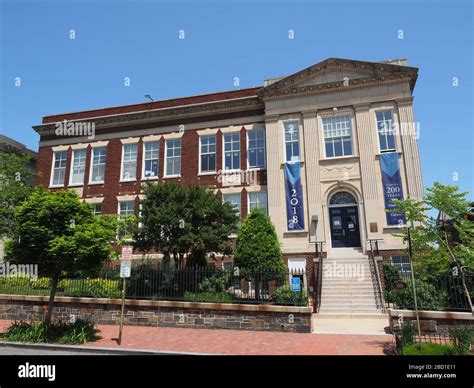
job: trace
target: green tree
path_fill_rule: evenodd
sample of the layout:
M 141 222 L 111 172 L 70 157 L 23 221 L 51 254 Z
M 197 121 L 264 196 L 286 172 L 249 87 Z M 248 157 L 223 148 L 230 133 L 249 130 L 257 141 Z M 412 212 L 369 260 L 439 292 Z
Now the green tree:
M 258 299 L 258 295 L 261 281 L 260 277 L 266 272 L 273 273 L 273 277 L 281 279 L 284 274 L 284 268 L 282 251 L 280 245 L 274 226 L 266 213 L 258 209 L 253 209 L 251 213 L 245 219 L 238 231 L 234 256 L 234 263 L 240 270 L 243 276 L 247 277 L 252 273 L 256 274 L 255 281 L 256 298 Z M 265 276 L 268 280 L 270 277 Z
M 30 157 L 0 151 L 0 236 L 11 237 L 15 224 L 14 219 L 15 207 L 25 200 L 33 190 L 30 184 L 33 177 L 33 172 L 28 168 L 28 164 L 32 161 Z
M 458 186 L 446 185 L 436 182 L 432 188 L 428 188 L 424 200 L 419 202 L 409 199 L 401 201 L 393 200 L 396 205 L 395 212 L 405 212 L 408 225 L 413 225 L 410 230 L 413 252 L 412 262 L 416 273 L 422 280 L 430 282 L 435 280 L 453 269 L 460 274 L 464 290 L 472 310 L 472 303 L 465 279 L 465 270 L 474 270 L 474 223 L 467 218 L 473 215 L 471 208 L 471 203 L 466 197 L 468 192 L 459 192 Z M 449 219 L 450 231 L 446 224 L 433 217 L 429 216 L 430 211 L 440 212 Z M 395 234 L 408 242 L 408 229 L 403 229 L 401 233 Z
M 150 184 L 143 187 L 145 198 L 142 202 L 140 222 L 142 226 L 135 232 L 135 246 L 143 251 L 153 249 L 162 252 L 166 259 L 173 257 L 176 267 L 202 265 L 206 265 L 206 255 L 210 252 L 231 253 L 231 248 L 228 236 L 236 231 L 238 219 L 234 208 L 229 204 L 222 201 L 221 197 L 210 190 L 198 185 L 185 186 L 172 183 L 166 184 Z
M 40 275 L 51 277 L 51 290 L 46 318 L 46 322 L 50 323 L 58 282 L 65 277 L 87 276 L 96 273 L 110 254 L 110 243 L 114 239 L 116 231 L 111 222 L 106 222 L 100 217 L 94 216 L 90 205 L 81 201 L 77 194 L 73 191 L 59 191 L 51 193 L 42 188 L 37 188 L 17 209 L 15 217 L 14 237 L 6 244 L 6 257 L 10 262 L 18 264 L 38 264 Z

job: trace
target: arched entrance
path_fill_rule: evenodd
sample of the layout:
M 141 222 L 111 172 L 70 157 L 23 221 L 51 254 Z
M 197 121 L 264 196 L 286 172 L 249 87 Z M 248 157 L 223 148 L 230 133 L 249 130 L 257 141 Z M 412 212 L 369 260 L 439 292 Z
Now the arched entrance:
M 351 193 L 344 191 L 339 191 L 332 195 L 328 203 L 329 210 L 330 232 L 331 234 L 332 248 L 361 247 L 359 220 L 357 201 L 355 197 Z

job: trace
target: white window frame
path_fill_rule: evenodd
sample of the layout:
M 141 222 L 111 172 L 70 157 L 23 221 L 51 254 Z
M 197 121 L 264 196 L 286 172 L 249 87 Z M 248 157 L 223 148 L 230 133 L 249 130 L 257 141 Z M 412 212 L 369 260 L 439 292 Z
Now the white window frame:
M 67 185 L 73 187 L 76 186 L 83 186 L 84 184 L 85 179 L 86 175 L 87 155 L 87 149 L 85 148 L 82 148 L 78 149 L 72 150 L 72 154 L 71 161 L 69 179 L 69 185 Z M 85 155 L 84 160 L 84 164 L 79 166 L 79 167 L 83 167 L 83 174 L 82 181 L 80 182 L 73 182 L 74 174 L 74 168 L 75 168 L 74 164 L 76 160 L 76 153 L 84 153 Z
M 237 192 L 239 193 L 223 193 L 222 198 L 223 202 L 226 202 L 231 204 L 234 205 L 234 203 L 232 202 L 226 201 L 225 198 L 226 197 L 232 196 L 240 198 L 239 199 L 239 215 L 238 213 L 239 219 L 239 224 L 242 217 L 242 201 L 241 192 Z
M 217 170 L 217 137 L 214 133 L 210 135 L 203 135 L 199 136 L 199 175 L 211 175 L 216 174 Z M 211 155 L 214 154 L 215 156 L 215 169 L 213 170 L 206 171 L 202 171 L 202 161 L 201 157 L 204 155 Z M 202 151 L 202 139 L 205 138 L 209 138 L 211 137 L 215 138 L 214 139 L 214 143 L 215 149 L 214 153 L 208 152 L 207 152 L 203 154 Z
M 96 215 L 101 215 L 102 213 L 102 203 L 100 202 L 94 202 L 96 203 L 91 203 L 92 209 L 93 214 Z M 96 206 L 100 206 L 101 210 L 99 213 L 97 213 L 95 212 L 95 208 Z
M 238 132 L 229 132 L 223 133 L 222 138 L 222 171 L 225 172 L 236 172 L 241 171 L 241 162 L 242 164 L 241 155 L 241 145 L 240 132 L 236 131 Z M 233 168 L 234 169 L 226 169 L 225 160 L 226 153 L 225 148 L 225 137 L 227 136 L 231 136 L 233 135 L 238 135 L 239 153 L 239 165 L 237 169 Z M 237 152 L 232 150 L 227 152 Z
M 289 162 L 302 161 L 302 153 L 301 140 L 300 125 L 300 121 L 297 119 L 292 119 L 290 120 L 286 120 L 282 122 L 283 138 L 283 147 L 284 163 Z M 298 145 L 298 150 L 299 154 L 298 156 L 298 160 L 288 160 L 287 155 L 287 149 L 286 144 L 287 146 L 286 135 L 286 125 L 291 123 L 295 123 L 297 125 Z M 291 144 L 295 142 L 295 140 L 291 140 Z
M 122 144 L 121 167 L 120 174 L 120 182 L 127 182 L 136 181 L 137 177 L 138 159 L 138 143 L 124 143 L 126 144 Z M 124 178 L 123 175 L 124 169 L 124 165 L 125 147 L 127 147 L 129 146 L 133 147 L 134 145 L 136 148 L 135 169 L 135 177 L 133 178 Z M 130 164 L 130 161 L 126 162 Z
M 65 183 L 66 173 L 67 167 L 68 153 L 67 149 L 63 151 L 54 151 L 53 153 L 53 157 L 51 170 L 50 183 L 50 187 L 64 187 Z M 60 168 L 60 169 L 64 169 L 64 174 L 63 183 L 61 184 L 53 184 L 54 178 L 55 165 L 56 161 L 56 157 L 58 153 L 63 153 L 66 155 L 65 159 L 61 159 L 61 160 L 65 160 L 65 166 Z
M 171 139 L 166 139 L 165 142 L 164 166 L 164 178 L 174 178 L 179 177 L 181 176 L 182 166 L 182 139 L 180 138 L 173 138 Z M 176 142 L 174 141 L 179 141 L 180 147 L 180 156 L 179 154 L 180 162 L 180 170 L 179 174 L 172 174 L 168 175 L 167 172 L 168 158 L 167 153 L 168 149 L 168 145 L 170 141 Z M 176 156 L 172 156 L 169 158 L 177 158 Z
M 93 147 L 91 150 L 90 166 L 89 175 L 89 185 L 99 184 L 103 184 L 105 183 L 105 172 L 107 160 L 107 153 L 108 151 L 106 146 L 102 147 Z M 103 165 L 100 163 L 96 165 L 94 163 L 94 155 L 97 150 L 103 150 L 101 149 L 105 149 L 105 162 L 103 163 L 104 167 L 104 179 L 99 181 L 97 181 L 93 180 L 93 167 L 99 165 Z
M 117 213 L 119 216 L 123 215 L 128 216 L 135 215 L 135 200 L 120 200 L 122 201 L 118 201 L 118 209 Z M 132 214 L 122 214 L 121 211 L 121 204 L 123 204 L 124 203 L 132 203 L 133 205 L 132 209 Z
M 351 113 L 342 113 L 335 116 L 328 115 L 321 117 L 321 124 L 322 132 L 321 130 L 323 144 L 322 145 L 324 150 L 324 154 L 326 159 L 348 158 L 356 156 L 355 155 L 354 128 L 354 127 Z M 344 143 L 342 139 L 341 144 L 343 155 L 328 156 L 326 152 L 326 139 L 340 139 L 347 137 L 347 135 L 333 136 L 326 138 L 324 127 L 324 119 L 330 119 L 339 118 L 342 117 L 348 117 L 348 121 L 350 125 L 350 136 L 351 150 L 351 154 L 345 155 L 344 152 Z M 332 142 L 333 150 L 335 150 L 334 145 L 334 141 Z M 338 129 L 333 128 L 332 131 L 337 131 Z
M 255 195 L 264 194 L 265 196 L 266 206 L 265 213 L 268 214 L 268 195 L 267 191 L 249 191 L 247 194 L 247 209 L 248 215 L 251 211 L 251 202 L 250 197 L 251 195 Z M 258 204 L 260 203 L 258 200 Z M 257 208 L 261 209 L 260 207 Z
M 142 170 L 141 179 L 144 180 L 154 180 L 159 179 L 159 166 L 160 146 L 160 142 L 161 141 L 158 140 L 154 141 L 145 141 L 143 142 L 142 155 Z M 158 148 L 157 149 L 158 154 L 156 159 L 157 161 L 157 175 L 155 176 L 151 176 L 147 177 L 145 174 L 145 170 L 146 162 L 148 160 L 156 160 L 153 158 L 154 159 L 146 159 L 146 145 L 148 144 L 157 144 Z
M 247 139 L 246 137 L 247 143 L 246 153 L 247 155 L 247 169 L 250 170 L 258 170 L 265 169 L 266 167 L 266 134 L 265 129 L 261 128 L 263 129 L 259 129 L 251 130 L 247 131 Z M 263 132 L 263 165 L 257 166 L 251 166 L 250 163 L 249 153 L 250 147 L 250 142 L 249 138 L 251 133 L 256 133 L 258 132 Z M 256 148 L 257 151 L 260 148 Z
M 394 113 L 393 109 L 378 109 L 374 111 L 375 120 L 376 132 L 377 140 L 379 147 L 379 151 L 380 153 L 391 152 L 395 152 L 397 148 L 396 136 L 395 135 L 393 127 L 394 119 Z M 390 112 L 392 118 L 391 123 L 392 121 L 392 127 L 389 131 L 385 130 L 384 132 L 385 138 L 387 135 L 387 133 L 391 132 L 393 137 L 394 144 L 394 148 L 382 150 L 380 142 L 379 128 L 378 125 L 379 122 L 377 118 L 377 113 L 387 113 L 385 112 Z

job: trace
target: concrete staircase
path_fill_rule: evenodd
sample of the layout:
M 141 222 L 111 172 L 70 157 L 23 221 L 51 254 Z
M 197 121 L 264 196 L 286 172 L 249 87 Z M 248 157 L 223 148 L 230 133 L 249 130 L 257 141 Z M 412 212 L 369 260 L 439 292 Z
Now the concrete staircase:
M 358 316 L 374 317 L 382 315 L 381 310 L 377 308 L 375 292 L 370 269 L 370 265 L 368 256 L 364 255 L 361 249 L 354 249 L 343 248 L 339 249 L 333 249 L 324 260 L 323 265 L 323 276 L 321 298 L 321 306 L 319 311 L 319 315 L 337 316 L 344 315 L 349 317 Z

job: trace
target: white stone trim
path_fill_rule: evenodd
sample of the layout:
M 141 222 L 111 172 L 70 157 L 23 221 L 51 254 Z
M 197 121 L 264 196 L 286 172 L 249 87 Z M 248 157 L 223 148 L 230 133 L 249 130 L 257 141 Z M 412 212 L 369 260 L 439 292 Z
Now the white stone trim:
M 93 197 L 91 198 L 86 198 L 85 197 L 84 202 L 95 204 L 98 203 L 102 203 L 104 199 L 104 197 Z
M 116 197 L 118 202 L 133 201 L 136 199 L 137 195 L 121 195 Z
M 165 140 L 178 139 L 182 138 L 183 134 L 184 136 L 184 131 L 180 131 L 182 132 L 175 132 L 167 134 L 164 134 L 163 137 Z
M 223 195 L 226 194 L 232 194 L 241 193 L 243 189 L 243 187 L 229 187 L 227 188 L 220 188 L 220 190 Z
M 219 128 L 207 128 L 203 130 L 200 130 L 196 131 L 199 137 L 200 136 L 208 136 L 217 134 L 217 133 L 219 130 Z
M 55 152 L 59 152 L 66 151 L 68 150 L 70 146 L 68 145 L 59 145 L 61 146 L 56 146 L 52 147 L 52 151 Z
M 90 146 L 93 148 L 97 148 L 106 147 L 108 145 L 109 141 L 97 141 L 99 142 L 90 143 Z
M 138 143 L 140 138 L 138 137 L 127 137 L 129 138 L 124 138 L 120 139 L 122 144 L 133 144 Z
M 79 144 L 75 144 L 71 145 L 71 149 L 74 150 L 87 149 L 87 148 L 89 145 L 89 143 L 77 143 Z
M 220 128 L 220 129 L 223 134 L 232 133 L 240 132 L 242 126 L 246 126 L 244 125 L 240 126 L 232 125 L 231 126 Z
M 145 142 L 159 142 L 161 140 L 162 136 L 163 135 L 150 135 L 142 137 L 142 141 Z
M 267 185 L 252 185 L 245 187 L 245 188 L 247 192 L 267 192 Z

